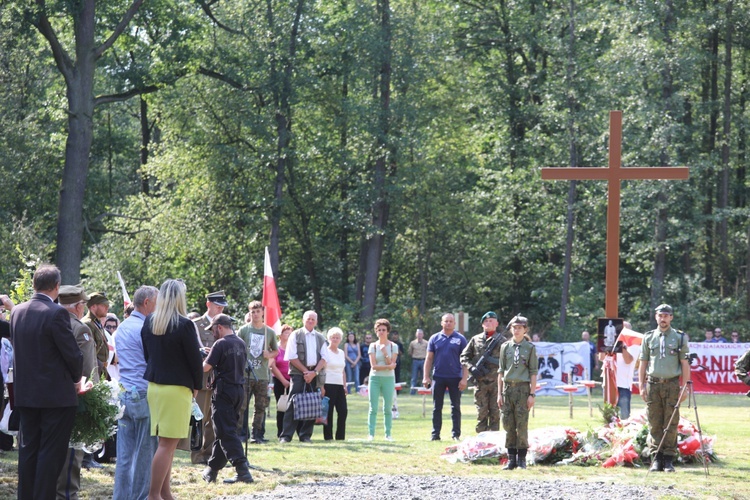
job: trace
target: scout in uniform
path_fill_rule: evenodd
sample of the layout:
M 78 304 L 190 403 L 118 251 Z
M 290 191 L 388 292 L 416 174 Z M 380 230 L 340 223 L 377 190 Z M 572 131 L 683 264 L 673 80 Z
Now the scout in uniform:
M 497 331 L 498 323 L 496 312 L 490 311 L 483 315 L 481 321 L 483 332 L 469 339 L 468 344 L 461 354 L 461 363 L 468 367 L 470 373 L 475 380 L 476 388 L 474 395 L 474 401 L 477 412 L 477 423 L 475 429 L 477 433 L 488 431 L 499 431 L 500 412 L 497 403 L 497 372 L 501 347 L 505 340 Z M 480 366 L 476 365 L 484 355 L 484 360 Z
M 535 346 L 527 339 L 528 319 L 517 314 L 509 323 L 513 337 L 501 346 L 497 381 L 498 391 L 497 402 L 502 414 L 502 421 L 506 436 L 506 447 L 508 451 L 508 461 L 503 470 L 512 470 L 518 467 L 525 469 L 528 446 L 528 427 L 529 411 L 534 406 L 538 366 L 538 360 Z
M 647 414 L 649 426 L 649 434 L 647 442 L 652 458 L 651 471 L 659 471 L 674 472 L 673 460 L 677 452 L 677 431 L 679 419 L 679 398 L 681 393 L 680 376 L 685 384 L 691 384 L 688 356 L 689 350 L 686 335 L 671 327 L 673 308 L 666 304 L 661 304 L 654 310 L 658 328 L 644 334 L 640 358 L 641 362 L 639 370 L 639 389 L 642 397 L 647 405 Z M 686 390 L 683 394 L 683 399 L 688 396 Z M 661 450 L 658 446 L 664 438 Z

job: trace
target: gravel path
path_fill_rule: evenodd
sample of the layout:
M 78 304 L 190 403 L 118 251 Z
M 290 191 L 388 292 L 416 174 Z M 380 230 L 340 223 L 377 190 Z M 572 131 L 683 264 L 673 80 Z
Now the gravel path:
M 648 487 L 598 482 L 511 480 L 488 478 L 459 478 L 443 476 L 395 476 L 374 475 L 370 476 L 351 476 L 290 485 L 282 485 L 271 491 L 249 495 L 225 497 L 235 499 L 303 498 L 307 500 L 353 499 L 364 500 L 397 500 L 459 499 L 463 500 L 512 499 L 579 500 L 590 498 L 598 498 L 610 500 L 655 499 L 668 495 L 689 498 L 686 494 L 670 487 Z

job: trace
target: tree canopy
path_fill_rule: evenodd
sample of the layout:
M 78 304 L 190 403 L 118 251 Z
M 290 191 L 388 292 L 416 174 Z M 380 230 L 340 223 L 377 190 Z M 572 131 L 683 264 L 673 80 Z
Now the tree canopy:
M 708 327 L 736 328 L 750 341 L 750 233 L 747 174 L 750 7 L 742 2 L 665 1 L 413 0 L 260 1 L 198 0 L 38 2 L 6 1 L 0 9 L 0 141 L 0 292 L 35 262 L 51 260 L 60 264 L 65 278 L 119 298 L 118 270 L 131 289 L 172 277 L 186 280 L 191 306 L 199 309 L 207 292 L 224 288 L 233 313 L 241 317 L 248 302 L 261 296 L 264 247 L 270 248 L 282 306 L 290 321 L 298 321 L 304 309 L 318 309 L 323 327 L 368 328 L 374 317 L 385 316 L 408 337 L 419 326 L 437 331 L 441 311 L 467 311 L 473 333 L 483 312 L 494 309 L 504 319 L 520 311 L 531 319 L 533 331 L 555 339 L 574 339 L 604 313 L 606 183 L 541 181 L 542 166 L 606 166 L 609 110 L 623 110 L 623 166 L 689 166 L 688 181 L 624 181 L 622 187 L 619 313 L 641 331 L 650 327 L 654 305 L 666 301 L 675 307 L 675 324 L 695 336 Z

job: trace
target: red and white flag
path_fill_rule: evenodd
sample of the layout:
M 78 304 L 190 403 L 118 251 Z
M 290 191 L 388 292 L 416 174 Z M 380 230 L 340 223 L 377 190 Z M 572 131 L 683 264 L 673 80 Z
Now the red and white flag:
M 281 317 L 282 313 L 277 293 L 275 281 L 272 270 L 269 251 L 266 246 L 265 251 L 264 274 L 262 304 L 265 309 L 265 324 L 276 332 L 278 336 L 281 332 Z
M 621 341 L 625 346 L 630 347 L 634 345 L 641 345 L 644 337 L 644 334 L 637 332 L 627 328 L 623 328 L 617 339 L 616 343 Z
M 131 300 L 127 291 L 125 283 L 119 271 L 117 271 L 117 276 L 121 286 L 124 304 L 124 309 L 125 309 L 131 304 Z

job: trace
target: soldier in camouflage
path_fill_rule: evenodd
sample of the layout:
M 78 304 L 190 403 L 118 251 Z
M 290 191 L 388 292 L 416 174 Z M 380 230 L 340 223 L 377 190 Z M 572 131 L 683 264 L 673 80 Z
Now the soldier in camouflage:
M 654 310 L 658 328 L 646 333 L 643 338 L 639 372 L 639 388 L 642 398 L 646 402 L 649 431 L 647 442 L 652 458 L 651 471 L 659 471 L 674 472 L 673 460 L 677 452 L 677 430 L 679 418 L 680 393 L 683 400 L 688 396 L 687 391 L 682 390 L 680 384 L 680 375 L 684 384 L 691 384 L 688 342 L 685 335 L 671 327 L 673 308 L 666 304 L 661 304 Z
M 512 470 L 517 467 L 526 469 L 526 455 L 528 448 L 528 427 L 529 411 L 534 406 L 538 368 L 538 359 L 535 346 L 527 338 L 528 318 L 518 315 L 509 322 L 513 337 L 502 345 L 499 358 L 499 364 L 497 381 L 498 391 L 497 403 L 502 413 L 503 426 L 506 432 L 506 447 L 508 451 L 508 461 L 503 470 Z
M 475 382 L 476 388 L 474 396 L 474 403 L 477 410 L 477 423 L 475 429 L 477 433 L 488 431 L 499 431 L 500 412 L 497 403 L 497 372 L 499 361 L 499 353 L 504 340 L 497 331 L 498 323 L 496 312 L 489 311 L 483 315 L 481 322 L 484 332 L 471 338 L 461 355 L 461 363 L 468 368 L 471 375 Z M 484 359 L 479 367 L 478 364 L 484 354 Z M 498 339 L 491 340 L 497 335 Z M 487 352 L 488 346 L 492 351 Z

